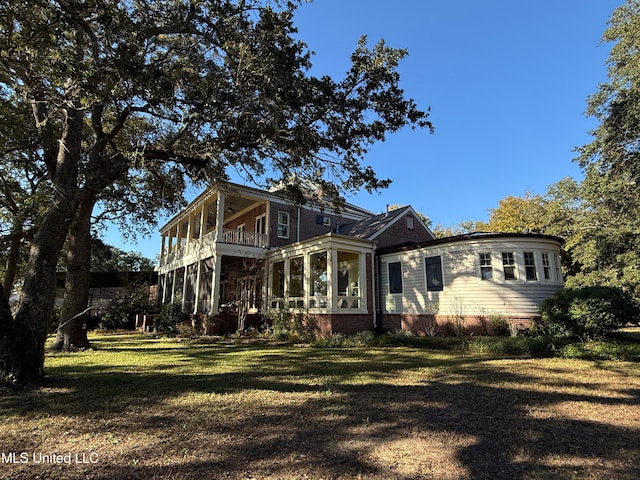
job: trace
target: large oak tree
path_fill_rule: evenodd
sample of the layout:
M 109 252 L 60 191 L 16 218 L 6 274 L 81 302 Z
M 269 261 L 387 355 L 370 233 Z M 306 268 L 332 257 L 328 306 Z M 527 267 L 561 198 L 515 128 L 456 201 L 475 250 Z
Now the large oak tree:
M 370 49 L 363 37 L 351 57 L 351 67 L 340 80 L 309 75 L 311 55 L 304 43 L 295 39 L 294 2 L 263 2 L 256 0 L 148 1 L 0 0 L 0 88 L 30 107 L 32 126 L 53 189 L 48 209 L 32 242 L 19 308 L 13 317 L 0 308 L 0 367 L 5 378 L 18 382 L 38 379 L 43 373 L 45 334 L 54 296 L 55 266 L 70 225 L 83 203 L 91 200 L 134 168 L 163 168 L 167 161 L 181 165 L 192 175 L 212 181 L 224 181 L 230 167 L 257 181 L 280 181 L 292 175 L 312 180 L 336 200 L 346 191 L 378 189 L 389 184 L 362 161 L 371 144 L 408 125 L 431 128 L 426 115 L 400 90 L 397 63 L 407 52 L 385 46 L 382 41 Z
M 579 162 L 586 173 L 581 192 L 588 206 L 582 227 L 585 234 L 580 246 L 578 281 L 584 285 L 608 285 L 621 287 L 632 292 L 640 298 L 640 58 L 640 0 L 628 0 L 625 4 L 615 10 L 602 39 L 613 43 L 608 60 L 608 81 L 601 84 L 596 93 L 589 97 L 587 113 L 595 117 L 600 123 L 593 132 L 593 141 L 580 148 Z

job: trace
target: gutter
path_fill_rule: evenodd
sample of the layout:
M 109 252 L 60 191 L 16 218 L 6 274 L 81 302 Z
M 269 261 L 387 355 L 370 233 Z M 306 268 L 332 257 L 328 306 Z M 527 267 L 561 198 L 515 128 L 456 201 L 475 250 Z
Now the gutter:
M 379 258 L 376 254 L 377 248 L 376 242 L 373 242 L 371 253 L 372 253 L 371 261 L 372 283 L 372 292 L 373 326 L 375 331 L 379 330 L 381 325 L 378 325 L 379 309 L 378 301 L 379 295 L 379 280 L 379 268 L 378 264 L 379 262 Z

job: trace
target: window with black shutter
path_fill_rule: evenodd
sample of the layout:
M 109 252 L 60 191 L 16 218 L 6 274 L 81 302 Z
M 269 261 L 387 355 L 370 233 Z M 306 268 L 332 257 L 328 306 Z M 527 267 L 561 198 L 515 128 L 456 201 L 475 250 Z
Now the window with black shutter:
M 440 256 L 434 256 L 432 257 L 427 257 L 425 260 L 426 267 L 427 285 L 427 291 L 443 291 L 443 285 L 442 264 Z
M 389 293 L 402 293 L 402 269 L 401 262 L 393 262 L 388 264 L 389 282 Z

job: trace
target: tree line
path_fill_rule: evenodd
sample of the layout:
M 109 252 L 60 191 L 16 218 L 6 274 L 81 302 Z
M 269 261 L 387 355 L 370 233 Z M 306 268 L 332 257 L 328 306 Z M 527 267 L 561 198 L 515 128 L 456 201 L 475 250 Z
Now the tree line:
M 527 193 L 521 197 L 509 196 L 501 200 L 496 208 L 489 210 L 489 222 L 467 221 L 453 228 L 435 227 L 436 234 L 443 235 L 467 231 L 540 232 L 559 236 L 565 239 L 563 264 L 567 287 L 600 286 L 618 287 L 640 299 L 640 57 L 637 53 L 640 48 L 640 1 L 629 0 L 613 12 L 602 40 L 612 44 L 608 61 L 608 81 L 599 85 L 597 91 L 587 99 L 587 114 L 598 119 L 598 125 L 591 133 L 593 138 L 590 143 L 576 148 L 577 157 L 573 160 L 579 164 L 584 175 L 583 179 L 564 178 L 553 184 L 542 194 Z

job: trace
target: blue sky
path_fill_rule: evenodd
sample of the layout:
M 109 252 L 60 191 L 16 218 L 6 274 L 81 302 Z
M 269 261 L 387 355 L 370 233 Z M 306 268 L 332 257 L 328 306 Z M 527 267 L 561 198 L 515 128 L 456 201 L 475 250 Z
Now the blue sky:
M 389 189 L 373 194 L 362 193 L 348 200 L 375 212 L 382 212 L 387 204 L 410 204 L 437 224 L 453 226 L 464 220 L 487 220 L 489 209 L 497 206 L 499 200 L 509 195 L 522 196 L 525 192 L 544 193 L 549 185 L 567 176 L 581 178 L 580 168 L 571 160 L 576 156 L 574 148 L 590 141 L 589 131 L 596 126 L 595 119 L 585 117 L 586 100 L 606 78 L 606 61 L 611 45 L 599 42 L 612 12 L 624 0 L 539 0 L 535 2 L 512 0 L 398 0 L 394 2 L 377 0 L 317 0 L 300 5 L 295 18 L 300 37 L 314 53 L 312 74 L 328 74 L 339 80 L 348 68 L 350 56 L 362 34 L 367 34 L 371 47 L 381 38 L 390 46 L 408 49 L 409 55 L 400 63 L 401 85 L 423 110 L 429 107 L 436 133 L 407 129 L 372 147 L 366 160 L 381 177 L 394 180 Z M 158 254 L 160 243 L 159 234 L 131 245 L 124 243 L 117 232 L 109 229 L 104 240 L 125 250 L 139 251 L 152 259 Z

